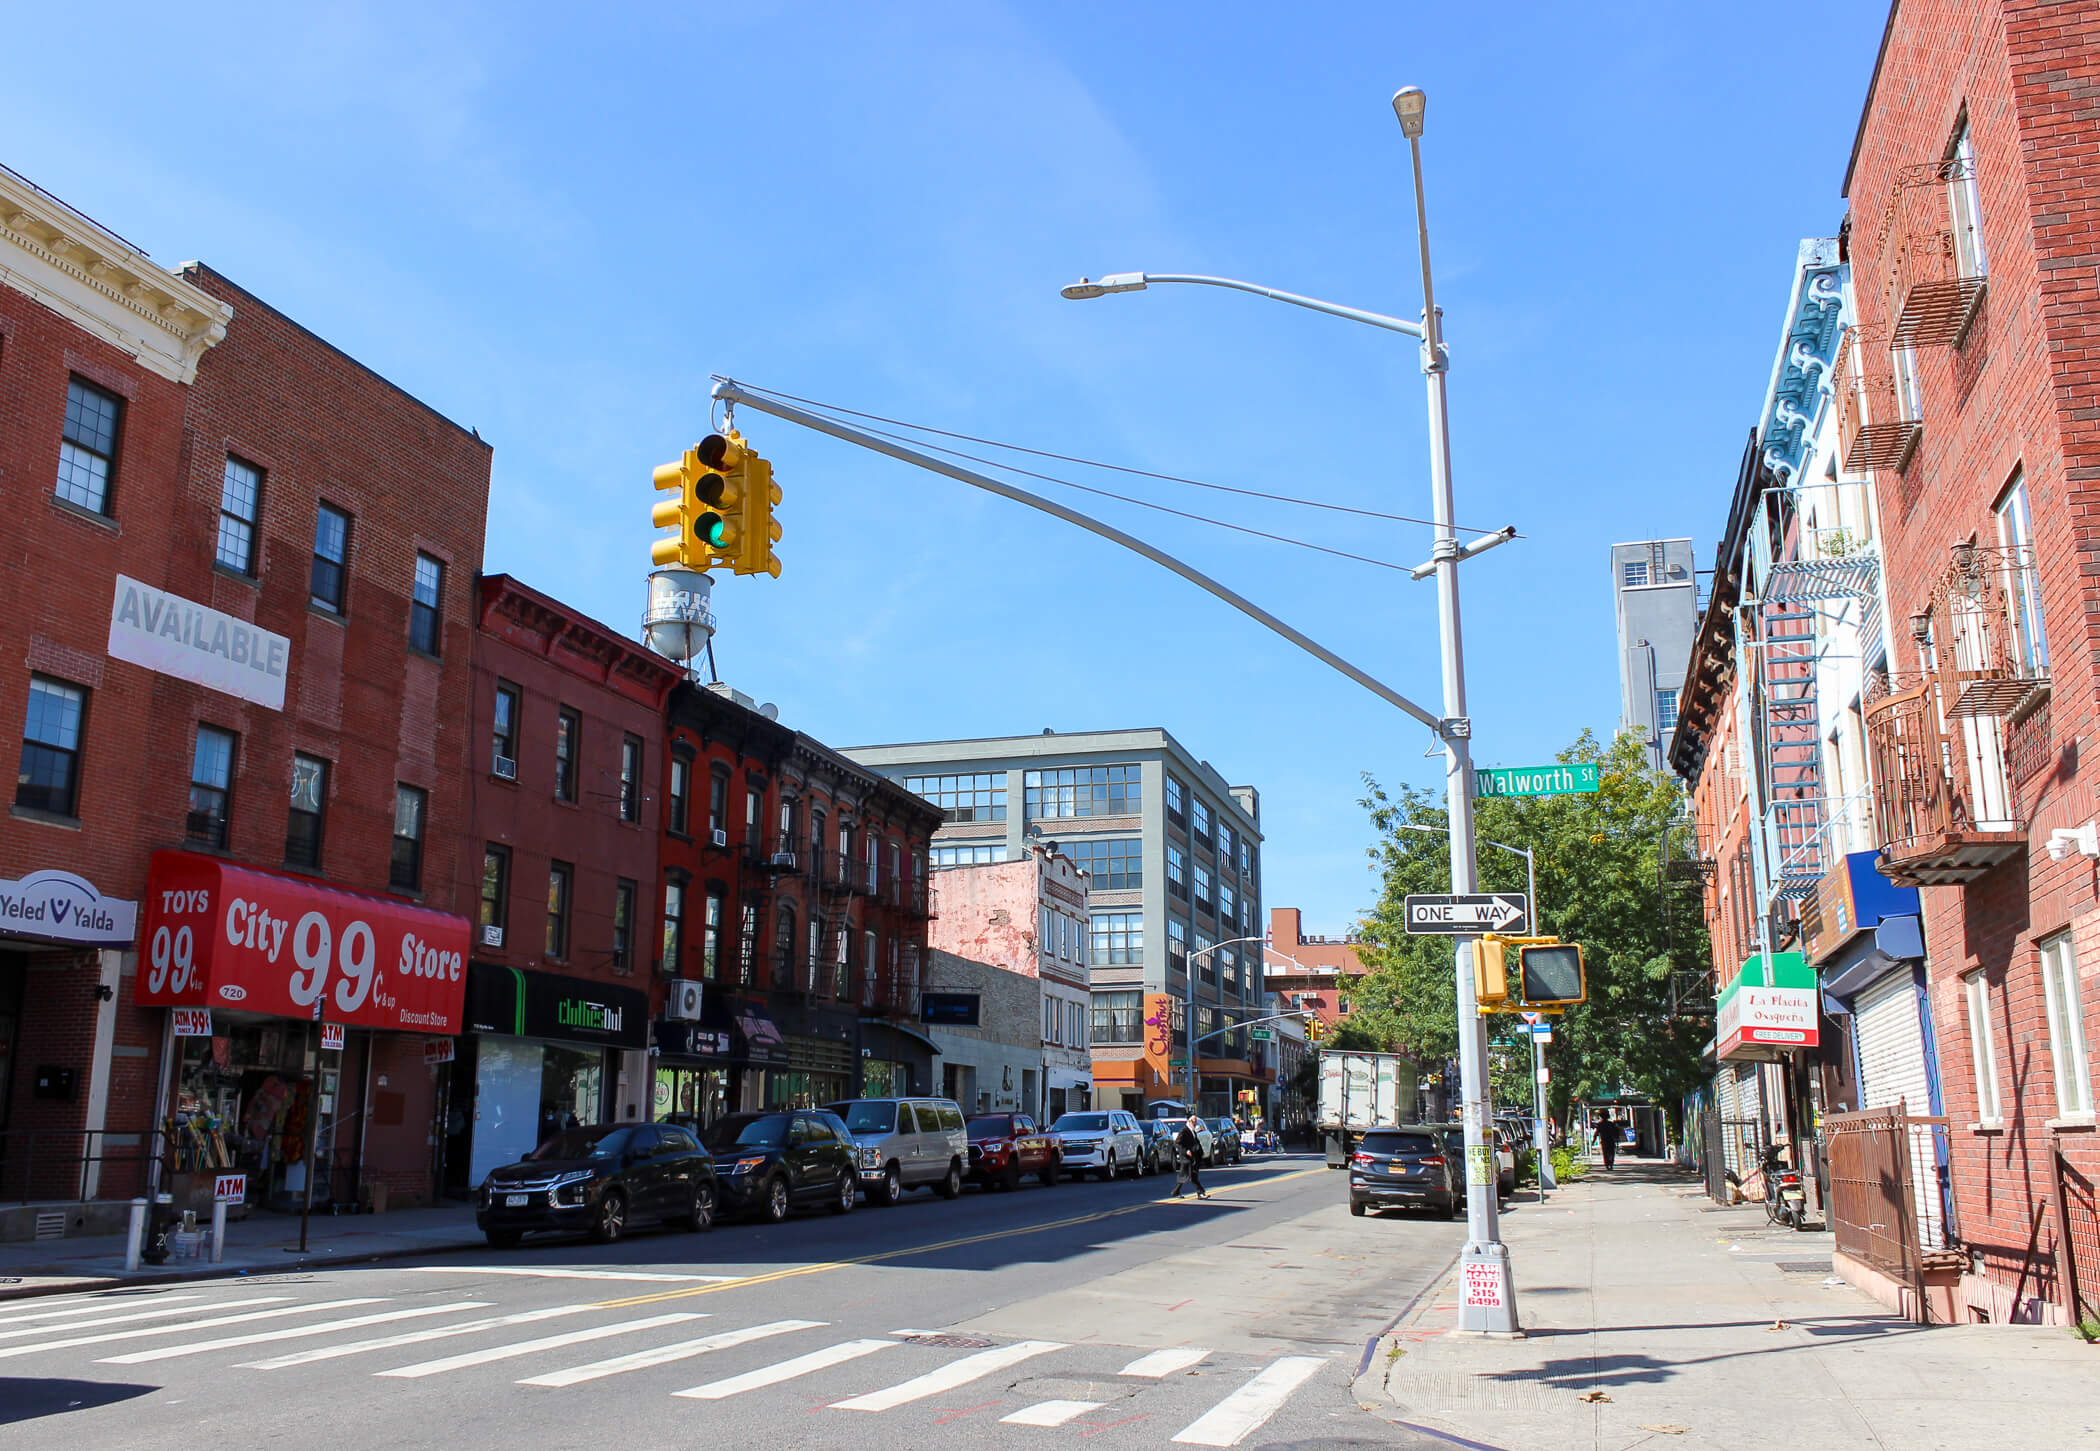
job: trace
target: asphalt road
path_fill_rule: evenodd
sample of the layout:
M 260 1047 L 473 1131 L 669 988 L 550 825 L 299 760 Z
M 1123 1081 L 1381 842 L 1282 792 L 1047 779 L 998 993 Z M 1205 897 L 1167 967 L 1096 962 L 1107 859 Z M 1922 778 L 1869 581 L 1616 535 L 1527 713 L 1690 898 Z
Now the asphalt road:
M 1342 1175 L 1309 1156 L 1283 1156 L 1210 1172 L 1212 1200 L 1165 1202 L 1171 1178 L 967 1193 L 953 1204 L 919 1191 L 894 1208 L 800 1214 L 779 1229 L 727 1222 L 704 1234 L 644 1229 L 614 1247 L 534 1238 L 521 1250 L 6 1302 L 0 1316 L 0 1440 L 50 1451 L 126 1448 L 287 1448 L 317 1444 L 463 1448 L 503 1446 L 864 1448 L 1035 1445 L 1316 1447 L 1416 1444 L 1357 1407 L 1349 1389 L 1368 1341 L 1451 1261 L 1462 1227 L 1421 1218 L 1350 1218 Z

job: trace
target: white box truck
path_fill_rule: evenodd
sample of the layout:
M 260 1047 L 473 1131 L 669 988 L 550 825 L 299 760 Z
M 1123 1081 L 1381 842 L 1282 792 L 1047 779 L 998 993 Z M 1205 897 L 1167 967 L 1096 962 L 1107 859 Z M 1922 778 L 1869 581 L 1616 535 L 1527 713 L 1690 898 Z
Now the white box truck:
M 1416 1065 L 1400 1054 L 1323 1050 L 1318 1054 L 1319 1076 L 1318 1122 L 1325 1148 L 1328 1168 L 1346 1166 L 1355 1138 L 1367 1129 L 1419 1122 Z

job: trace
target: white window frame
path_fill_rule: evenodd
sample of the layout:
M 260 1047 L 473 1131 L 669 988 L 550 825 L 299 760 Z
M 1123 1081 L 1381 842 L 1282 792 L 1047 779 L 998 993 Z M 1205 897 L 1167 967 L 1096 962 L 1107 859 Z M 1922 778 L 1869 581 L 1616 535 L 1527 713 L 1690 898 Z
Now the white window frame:
M 2092 1120 L 2093 1112 L 2091 1074 L 2075 950 L 2070 932 L 2062 932 L 2037 944 L 2044 986 L 2053 1079 L 2059 1118 Z
M 1949 196 L 1949 221 L 1958 259 L 1964 276 L 1984 277 L 1988 275 L 1987 255 L 1982 234 L 1980 189 L 1977 178 L 1972 135 L 1968 118 L 1964 116 L 1949 149 L 1948 157 L 1956 174 L 1947 181 Z
M 2031 676 L 2048 674 L 2049 654 L 2034 571 L 2036 556 L 2033 542 L 2030 499 L 2023 472 L 2016 472 L 1993 508 L 2000 545 L 2011 554 L 2004 581 L 2015 654 Z
M 1974 1078 L 1976 1086 L 1978 1125 L 1982 1127 L 2000 1127 L 2003 1121 L 1998 1088 L 1994 1034 L 1991 1021 L 1988 981 L 1985 972 L 1977 971 L 1962 979 Z

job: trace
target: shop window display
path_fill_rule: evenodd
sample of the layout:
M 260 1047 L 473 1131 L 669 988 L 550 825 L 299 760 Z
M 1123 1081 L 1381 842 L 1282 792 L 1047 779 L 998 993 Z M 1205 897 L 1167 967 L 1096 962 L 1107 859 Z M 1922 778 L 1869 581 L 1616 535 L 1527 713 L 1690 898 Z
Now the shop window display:
M 319 1067 L 311 1030 L 306 1024 L 279 1022 L 246 1023 L 222 1021 L 224 1031 L 213 1036 L 181 1039 L 174 1115 L 168 1125 L 170 1168 L 178 1176 L 207 1177 L 223 1171 L 248 1175 L 248 1204 L 283 1210 L 297 1209 L 306 1198 L 310 1129 L 314 1159 L 329 1164 L 340 1067 L 332 1060 Z M 332 1197 L 332 1179 L 325 1175 L 314 1184 L 313 1202 L 326 1205 Z

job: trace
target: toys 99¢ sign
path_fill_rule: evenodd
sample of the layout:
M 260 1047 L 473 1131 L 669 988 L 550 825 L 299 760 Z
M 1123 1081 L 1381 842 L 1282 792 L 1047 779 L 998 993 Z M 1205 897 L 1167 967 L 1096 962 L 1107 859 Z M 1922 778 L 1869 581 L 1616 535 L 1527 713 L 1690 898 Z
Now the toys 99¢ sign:
M 459 1031 L 466 971 L 467 925 L 464 920 L 383 898 L 367 897 L 183 852 L 157 852 L 149 877 L 137 998 L 144 1005 L 220 1007 L 378 1028 L 449 1034 Z

